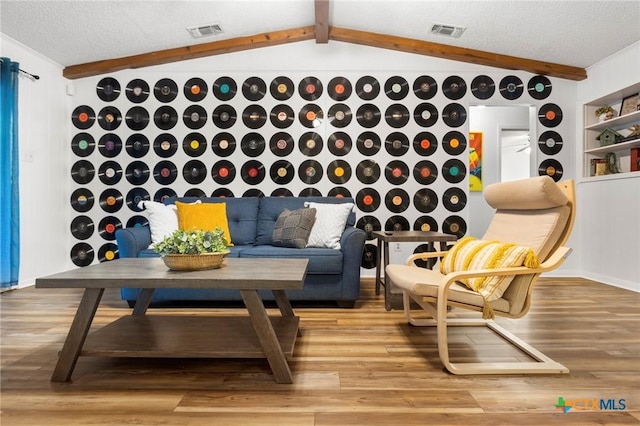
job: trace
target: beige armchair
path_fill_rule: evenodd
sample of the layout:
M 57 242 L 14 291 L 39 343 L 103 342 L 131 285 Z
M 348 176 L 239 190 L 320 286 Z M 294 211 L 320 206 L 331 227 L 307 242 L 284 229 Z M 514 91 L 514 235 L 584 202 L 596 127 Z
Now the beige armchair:
M 448 272 L 453 260 L 455 245 L 450 250 L 449 259 L 444 258 L 444 271 L 440 271 L 437 266 L 432 270 L 415 266 L 414 261 L 420 259 L 438 258 L 442 259 L 449 252 L 435 252 L 414 254 L 409 260 L 407 265 L 395 264 L 388 265 L 385 271 L 385 280 L 402 289 L 404 310 L 409 322 L 416 326 L 436 326 L 439 356 L 446 369 L 454 374 L 502 374 L 569 373 L 567 368 L 549 358 L 493 321 L 494 316 L 513 318 L 523 317 L 530 310 L 533 288 L 540 274 L 553 270 L 560 266 L 572 250 L 564 246 L 571 232 L 575 216 L 575 193 L 574 182 L 570 180 L 555 183 L 549 176 L 545 176 L 489 185 L 484 192 L 485 200 L 497 211 L 481 241 L 472 242 L 467 238 L 464 243 L 480 245 L 486 241 L 513 243 L 521 248 L 528 248 L 529 256 L 527 262 L 518 260 L 522 266 L 476 269 L 462 267 L 459 271 Z M 449 358 L 447 326 L 486 326 L 531 357 L 533 361 L 513 362 L 472 362 L 452 363 Z M 502 295 L 499 291 L 492 295 L 472 290 L 461 281 L 466 280 L 470 282 L 479 277 L 485 284 L 489 279 L 498 280 L 502 277 L 512 280 Z M 484 318 L 447 318 L 451 307 L 481 312 Z M 480 248 L 468 250 L 462 266 L 476 263 L 474 257 Z M 430 318 L 416 318 L 412 310 L 414 301 Z M 461 245 L 457 251 L 460 257 L 463 250 Z M 538 259 L 531 259 L 531 252 L 536 255 Z

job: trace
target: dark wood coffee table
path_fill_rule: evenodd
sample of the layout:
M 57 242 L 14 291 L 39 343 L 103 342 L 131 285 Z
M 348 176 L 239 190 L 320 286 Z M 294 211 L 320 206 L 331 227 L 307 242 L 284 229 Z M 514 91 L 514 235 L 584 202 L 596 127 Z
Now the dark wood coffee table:
M 55 382 L 69 381 L 79 356 L 215 358 L 267 358 L 277 383 L 292 383 L 292 375 L 285 357 L 292 355 L 296 338 L 299 332 L 299 317 L 295 316 L 285 292 L 302 288 L 309 259 L 251 259 L 227 258 L 221 268 L 207 271 L 181 272 L 168 270 L 160 258 L 123 258 L 36 279 L 36 288 L 85 288 L 84 292 L 51 379 Z M 150 315 L 146 314 L 155 288 L 200 288 L 239 289 L 249 315 L 244 317 L 190 315 L 186 316 L 164 315 L 160 312 Z M 141 292 L 131 315 L 125 316 L 91 333 L 90 328 L 105 288 L 140 288 Z M 282 316 L 268 316 L 257 290 L 271 290 Z

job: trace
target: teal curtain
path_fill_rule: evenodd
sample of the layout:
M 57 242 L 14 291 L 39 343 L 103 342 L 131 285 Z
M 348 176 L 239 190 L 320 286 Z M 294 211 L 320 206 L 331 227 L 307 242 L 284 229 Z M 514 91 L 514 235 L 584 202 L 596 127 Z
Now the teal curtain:
M 0 289 L 6 289 L 18 285 L 20 257 L 19 177 L 18 136 L 18 89 L 19 63 L 13 62 L 8 58 L 2 56 L 0 64 L 0 120 L 1 124 L 0 145 Z

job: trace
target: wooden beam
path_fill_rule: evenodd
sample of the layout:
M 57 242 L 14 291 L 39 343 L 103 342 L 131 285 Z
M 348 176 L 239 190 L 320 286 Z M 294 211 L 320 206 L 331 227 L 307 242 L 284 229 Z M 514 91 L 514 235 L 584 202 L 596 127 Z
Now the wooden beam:
M 329 0 L 315 0 L 315 31 L 316 43 L 320 44 L 324 44 L 328 43 L 329 37 Z
M 513 70 L 521 70 L 544 75 L 579 81 L 587 78 L 586 70 L 582 68 L 522 58 L 435 43 L 413 39 L 335 27 L 329 27 L 329 39 L 339 41 L 423 55 L 457 61 Z
M 69 66 L 63 70 L 63 76 L 70 79 L 80 78 L 104 74 L 126 69 L 132 69 L 163 64 L 197 58 L 241 51 L 251 49 L 315 39 L 314 26 L 308 26 L 291 29 L 200 44 L 158 51 L 125 57 Z

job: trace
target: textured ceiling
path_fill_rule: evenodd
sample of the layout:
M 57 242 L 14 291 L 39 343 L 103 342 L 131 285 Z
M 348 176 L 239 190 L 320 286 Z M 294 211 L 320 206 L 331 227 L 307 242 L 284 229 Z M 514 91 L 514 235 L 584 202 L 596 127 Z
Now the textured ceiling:
M 640 40 L 640 0 L 622 1 L 567 1 L 477 0 L 473 1 L 399 0 L 330 0 L 329 23 L 333 26 L 399 36 L 548 62 L 585 68 Z M 124 1 L 50 1 L 0 0 L 0 31 L 58 63 L 67 66 L 261 33 L 311 25 L 315 23 L 314 0 L 290 0 Z M 460 39 L 432 35 L 427 32 L 434 22 L 468 27 Z M 192 40 L 185 27 L 219 23 L 225 33 L 215 36 Z

